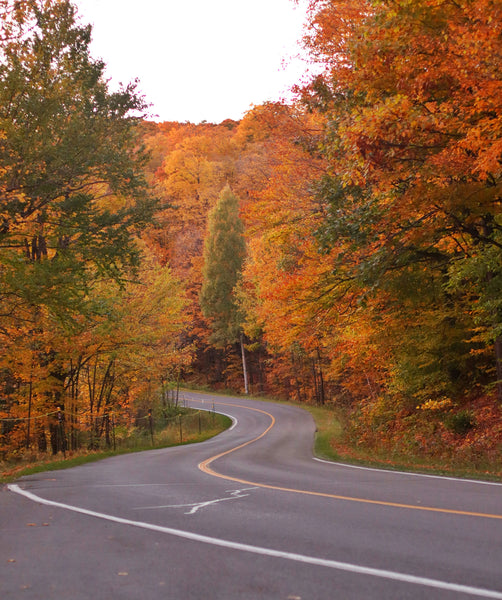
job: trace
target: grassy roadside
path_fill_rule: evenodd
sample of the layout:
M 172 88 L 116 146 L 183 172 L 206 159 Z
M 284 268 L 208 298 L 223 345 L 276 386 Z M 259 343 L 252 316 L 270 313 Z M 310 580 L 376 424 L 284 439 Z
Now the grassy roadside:
M 387 454 L 383 450 L 376 452 L 372 450 L 356 447 L 347 443 L 342 424 L 336 413 L 332 408 L 301 405 L 294 403 L 312 414 L 316 425 L 316 434 L 314 446 L 314 453 L 319 458 L 350 464 L 384 469 L 414 472 L 435 475 L 451 476 L 461 478 L 502 482 L 502 461 L 497 464 L 482 462 L 478 465 L 458 461 L 453 464 L 446 464 L 440 459 L 432 457 L 415 456 L 408 454 Z
M 165 448 L 202 442 L 217 435 L 230 427 L 233 421 L 226 416 L 215 413 L 212 425 L 208 429 L 207 427 L 200 433 L 196 430 L 184 430 L 183 439 L 180 443 L 177 430 L 167 429 L 155 433 L 154 444 L 146 438 L 131 440 L 127 447 L 122 447 L 115 450 L 110 449 L 99 451 L 78 451 L 74 453 L 67 452 L 66 457 L 61 454 L 55 457 L 35 454 L 15 462 L 5 463 L 0 463 L 0 485 L 14 481 L 23 476 L 42 472 L 60 470 L 98 461 L 111 457 L 131 453 Z

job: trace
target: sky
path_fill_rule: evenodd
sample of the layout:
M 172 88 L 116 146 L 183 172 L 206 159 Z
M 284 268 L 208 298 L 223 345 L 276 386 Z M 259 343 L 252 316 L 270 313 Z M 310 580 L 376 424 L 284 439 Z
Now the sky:
M 151 120 L 199 123 L 203 121 L 218 123 L 228 118 L 239 120 L 253 105 L 290 97 L 288 90 L 301 80 L 307 66 L 299 56 L 301 52 L 299 44 L 305 20 L 305 4 L 298 6 L 292 0 L 74 0 L 83 22 L 93 24 L 92 56 L 107 63 L 106 75 L 110 80 L 111 88 L 139 79 L 139 89 L 151 106 Z

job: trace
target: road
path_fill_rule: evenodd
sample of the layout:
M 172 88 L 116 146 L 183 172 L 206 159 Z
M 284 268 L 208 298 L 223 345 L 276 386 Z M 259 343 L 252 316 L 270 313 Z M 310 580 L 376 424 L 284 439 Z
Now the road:
M 28 476 L 0 490 L 0 598 L 39 600 L 142 600 L 223 600 L 282 599 L 286 600 L 437 599 L 502 598 L 502 485 L 360 468 L 319 461 L 312 457 L 314 424 L 310 415 L 297 407 L 226 397 L 187 393 L 191 405 L 228 414 L 235 420 L 232 429 L 202 444 L 125 455 L 63 471 Z

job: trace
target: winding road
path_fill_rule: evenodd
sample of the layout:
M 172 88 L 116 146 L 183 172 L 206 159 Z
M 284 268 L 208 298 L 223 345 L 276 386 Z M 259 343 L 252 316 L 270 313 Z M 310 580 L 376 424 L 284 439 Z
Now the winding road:
M 300 408 L 245 399 L 186 393 L 190 406 L 222 412 L 232 417 L 233 427 L 217 437 L 200 444 L 126 455 L 71 469 L 26 477 L 0 489 L 0 599 L 5 600 L 130 600 L 250 600 L 254 599 L 313 600 L 370 600 L 502 598 L 502 484 L 383 471 L 320 461 L 311 456 L 315 426 L 310 415 Z

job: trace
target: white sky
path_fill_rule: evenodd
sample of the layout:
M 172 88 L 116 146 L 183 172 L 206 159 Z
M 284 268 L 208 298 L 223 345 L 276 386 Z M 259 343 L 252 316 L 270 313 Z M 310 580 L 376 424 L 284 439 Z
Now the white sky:
M 83 21 L 93 25 L 92 56 L 103 60 L 107 65 L 107 74 L 113 84 L 128 83 L 136 78 L 140 80 L 139 90 L 145 95 L 155 119 L 162 121 L 220 122 L 226 118 L 239 119 L 253 105 L 286 97 L 290 87 L 301 80 L 305 65 L 298 57 L 306 9 L 296 6 L 292 0 L 74 0 Z

